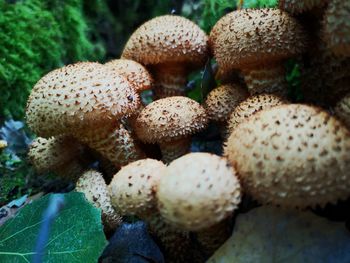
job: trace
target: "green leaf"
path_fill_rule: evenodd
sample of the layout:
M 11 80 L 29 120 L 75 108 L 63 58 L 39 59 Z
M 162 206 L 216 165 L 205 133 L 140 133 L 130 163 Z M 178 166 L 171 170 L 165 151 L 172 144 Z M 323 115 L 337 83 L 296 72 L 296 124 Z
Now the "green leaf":
M 286 211 L 276 208 L 267 206 L 255 209 L 247 213 L 238 216 L 232 237 L 209 259 L 208 263 L 243 263 L 258 262 L 262 263 L 281 262 L 298 262 L 311 263 L 316 262 L 321 263 L 332 262 L 343 263 L 350 262 L 350 236 L 343 223 L 339 223 L 331 222 L 310 212 L 290 211 Z
M 43 262 L 97 262 L 98 258 L 102 252 L 107 243 L 104 236 L 101 221 L 101 212 L 87 201 L 82 193 L 72 192 L 73 193 L 64 194 L 65 200 L 64 206 L 51 226 L 49 238 L 46 247 L 46 251 L 43 257 Z M 0 262 L 31 262 L 31 259 L 35 253 L 34 249 L 40 227 L 43 220 L 43 213 L 47 208 L 50 198 L 53 194 L 43 197 L 24 207 L 16 217 L 6 222 L 0 229 Z

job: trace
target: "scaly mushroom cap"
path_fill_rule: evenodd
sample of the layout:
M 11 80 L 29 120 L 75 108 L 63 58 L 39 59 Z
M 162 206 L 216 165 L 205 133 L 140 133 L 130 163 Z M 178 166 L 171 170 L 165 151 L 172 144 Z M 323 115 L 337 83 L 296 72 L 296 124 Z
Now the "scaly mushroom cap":
M 285 12 L 275 9 L 242 9 L 230 13 L 221 18 L 215 25 L 210 34 L 210 44 L 219 67 L 222 71 L 229 72 L 238 69 L 250 69 L 264 65 L 268 66 L 275 62 L 278 62 L 301 53 L 306 45 L 302 28 L 296 20 Z
M 323 33 L 323 37 L 327 44 L 330 49 L 337 55 L 341 56 L 350 57 L 350 0 L 332 0 L 329 4 L 326 11 L 323 22 L 324 26 Z
M 147 143 L 155 143 L 159 142 L 170 141 L 181 138 L 199 131 L 205 128 L 208 122 L 205 110 L 200 104 L 190 98 L 179 96 L 175 96 L 173 97 L 169 97 L 158 100 L 151 103 L 144 108 L 139 115 L 136 121 L 135 131 L 139 139 Z
M 119 224 L 121 224 L 122 220 L 120 216 L 114 209 L 111 204 L 111 202 L 106 183 L 105 182 L 101 173 L 93 170 L 88 170 L 79 178 L 76 184 L 76 191 L 83 192 L 87 200 L 92 203 L 96 207 L 102 209 L 102 219 L 105 226 L 108 230 L 115 230 Z
M 63 165 L 68 163 L 77 158 L 81 154 L 83 150 L 83 146 L 74 139 L 70 137 L 64 136 L 59 136 L 57 137 L 52 137 L 47 139 L 39 137 L 33 140 L 29 148 L 28 156 L 30 161 L 38 172 L 51 171 Z
M 219 222 L 231 214 L 237 207 L 240 201 L 241 193 L 240 185 L 236 176 L 235 170 L 231 167 L 226 159 L 209 153 L 191 153 L 175 160 L 167 167 L 165 172 L 160 181 L 157 194 L 160 213 L 168 222 L 174 225 L 190 231 L 195 231 L 209 227 Z
M 350 133 L 342 123 L 319 108 L 297 104 L 290 104 L 275 107 L 262 111 L 238 126 L 231 134 L 224 150 L 225 154 L 236 169 L 240 177 L 243 188 L 257 200 L 265 205 L 269 203 L 288 207 L 297 207 L 302 208 L 331 203 L 350 196 Z
M 324 5 L 329 1 L 327 0 L 279 0 L 279 8 L 282 10 L 284 10 L 293 14 L 296 14 L 304 12 L 308 10 L 310 10 L 316 7 L 320 7 Z
M 124 59 L 114 59 L 105 64 L 105 66 L 109 67 L 113 70 L 114 70 L 119 74 L 122 76 L 126 77 L 126 78 L 132 85 L 136 91 L 136 92 L 140 92 L 149 89 L 151 89 L 153 84 L 153 79 L 148 71 L 140 64 L 132 60 Z
M 231 133 L 239 124 L 247 119 L 251 116 L 260 111 L 276 106 L 286 103 L 286 101 L 280 97 L 272 94 L 259 94 L 261 95 L 252 96 L 247 99 L 243 101 L 234 109 L 229 117 L 228 124 L 228 128 Z
M 38 81 L 31 92 L 27 104 L 26 116 L 29 127 L 39 136 L 46 137 L 64 134 L 74 134 L 106 125 L 107 123 L 116 122 L 118 118 L 130 114 L 139 107 L 140 103 L 139 97 L 127 80 L 117 73 L 98 63 L 86 62 L 82 62 L 62 67 L 50 72 Z
M 155 193 L 160 179 L 163 174 L 166 167 L 161 161 L 150 159 L 143 159 L 131 163 L 123 167 L 119 172 L 115 174 L 109 186 L 109 190 L 111 197 L 113 206 L 123 215 L 136 215 L 142 217 L 144 217 L 155 211 L 156 206 Z
M 165 15 L 151 19 L 139 27 L 131 36 L 124 48 L 122 56 L 124 58 L 131 59 L 145 65 L 151 65 L 168 63 L 173 64 L 179 63 L 193 67 L 201 66 L 206 62 L 208 55 L 208 39 L 206 34 L 193 22 L 183 17 L 172 15 Z
M 244 88 L 239 85 L 231 83 L 233 84 L 226 84 L 212 90 L 208 95 L 204 104 L 207 114 L 210 120 L 222 122 L 226 122 L 230 115 L 230 114 L 239 103 L 248 97 L 248 92 Z
M 348 94 L 338 102 L 335 108 L 335 113 L 339 119 L 341 119 L 348 128 L 350 129 L 350 93 Z

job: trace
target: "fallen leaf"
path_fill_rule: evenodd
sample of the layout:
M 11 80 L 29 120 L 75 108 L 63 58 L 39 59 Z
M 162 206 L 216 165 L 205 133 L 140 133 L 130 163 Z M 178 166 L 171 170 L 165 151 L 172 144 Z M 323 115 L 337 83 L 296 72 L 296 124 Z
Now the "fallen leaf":
M 290 211 L 286 211 L 276 208 L 267 206 L 263 206 L 252 210 L 248 213 L 239 215 L 237 218 L 234 231 L 230 239 L 221 247 L 216 252 L 208 261 L 210 263 L 245 263 L 256 262 L 263 263 L 284 262 L 323 263 L 329 262 L 346 263 L 350 262 L 350 235 L 345 228 L 344 223 L 339 223 L 331 222 L 310 212 Z
M 104 236 L 101 221 L 101 212 L 87 201 L 82 193 L 71 192 L 73 193 L 64 194 L 64 206 L 50 227 L 49 237 L 46 246 L 46 250 L 43 256 L 43 262 L 82 262 L 86 263 L 93 262 L 97 262 L 99 256 L 107 243 Z M 38 233 L 41 225 L 44 221 L 43 217 L 43 213 L 47 208 L 50 198 L 54 194 L 49 194 L 27 205 L 21 209 L 17 216 L 7 221 L 0 229 L 0 262 L 30 262 L 34 254 L 36 254 L 35 245 L 38 238 Z

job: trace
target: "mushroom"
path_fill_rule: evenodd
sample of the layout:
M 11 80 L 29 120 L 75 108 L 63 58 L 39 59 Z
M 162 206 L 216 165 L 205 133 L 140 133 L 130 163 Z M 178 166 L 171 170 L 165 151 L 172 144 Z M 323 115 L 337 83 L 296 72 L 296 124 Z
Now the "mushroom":
M 156 193 L 160 179 L 166 170 L 166 166 L 160 161 L 152 159 L 143 159 L 131 163 L 121 168 L 119 172 L 115 174 L 109 186 L 109 191 L 111 196 L 113 207 L 123 215 L 136 215 L 148 223 L 151 233 L 160 241 L 163 247 L 167 261 L 176 262 L 192 262 L 192 256 L 187 253 L 192 246 L 188 232 L 178 230 L 165 222 L 160 216 L 157 209 Z
M 159 209 L 160 213 L 165 220 L 175 227 L 187 231 L 196 231 L 202 242 L 206 249 L 211 248 L 211 253 L 226 240 L 230 235 L 230 228 L 225 224 L 221 224 L 225 219 L 230 217 L 237 208 L 241 198 L 241 188 L 234 168 L 230 165 L 226 159 L 209 153 L 190 153 L 175 160 L 169 164 L 159 183 L 157 194 Z
M 347 94 L 347 95 L 340 100 L 337 104 L 335 108 L 335 113 L 338 118 L 343 121 L 346 126 L 350 129 L 350 93 Z
M 306 41 L 304 33 L 302 28 L 296 20 L 287 13 L 280 10 L 270 9 L 245 9 L 232 12 L 221 18 L 215 25 L 211 31 L 210 36 L 210 44 L 221 72 L 234 72 L 239 69 L 243 74 L 249 91 L 253 95 L 259 93 L 276 93 L 282 95 L 286 95 L 287 91 L 287 83 L 285 79 L 285 70 L 283 64 L 285 60 L 300 54 L 304 51 Z
M 293 14 L 298 14 L 312 9 L 316 7 L 321 7 L 325 5 L 329 0 L 279 0 L 279 8 L 282 10 L 289 12 Z
M 191 71 L 204 65 L 208 58 L 209 53 L 207 42 L 207 35 L 195 24 L 191 21 L 183 17 L 172 15 L 165 15 L 151 19 L 139 27 L 131 36 L 125 46 L 122 54 L 122 58 L 134 60 L 144 65 L 150 69 L 155 79 L 155 86 L 154 91 L 157 98 L 172 96 L 184 95 L 187 74 Z
M 139 115 L 136 121 L 135 132 L 140 140 L 146 143 L 158 143 L 160 146 L 162 154 L 162 160 L 167 163 L 188 152 L 190 144 L 191 135 L 205 128 L 208 121 L 205 110 L 200 104 L 193 100 L 186 97 L 178 96 L 174 96 L 155 101 L 145 107 Z
M 47 139 L 39 137 L 33 140 L 29 148 L 28 157 L 37 172 L 41 173 L 51 171 L 63 178 L 75 181 L 83 173 L 85 166 L 82 160 L 83 146 L 78 142 L 74 138 L 65 136 L 58 136 L 56 137 L 51 137 Z
M 7 141 L 3 140 L 0 140 L 0 150 L 6 148 L 8 145 Z
M 122 117 L 126 117 L 133 114 L 140 105 L 139 97 L 126 79 L 107 67 L 98 63 L 82 62 L 62 67 L 50 72 L 38 81 L 31 92 L 27 103 L 26 116 L 29 127 L 38 135 L 46 138 L 63 134 L 72 136 L 99 152 L 114 163 L 114 165 L 120 166 L 145 156 L 128 131 L 119 121 Z
M 140 93 L 141 92 L 152 88 L 153 84 L 153 79 L 145 67 L 135 61 L 127 59 L 113 59 L 104 65 L 108 67 L 115 71 L 122 76 L 123 76 L 131 83 L 134 88 L 136 92 Z
M 296 207 L 301 208 L 323 206 L 328 203 L 335 203 L 340 199 L 344 199 L 350 196 L 350 133 L 342 123 L 320 108 L 298 104 L 288 104 L 275 107 L 259 112 L 238 126 L 231 134 L 224 150 L 225 154 L 239 174 L 243 188 L 255 199 L 263 204 L 272 204 L 284 207 Z
M 239 124 L 247 119 L 251 116 L 260 111 L 276 106 L 287 103 L 286 101 L 280 97 L 272 94 L 258 94 L 260 95 L 252 96 L 243 101 L 234 109 L 229 117 L 228 124 L 228 132 L 231 133 Z
M 248 92 L 241 86 L 237 84 L 232 83 L 230 84 L 226 84 L 214 89 L 208 94 L 206 99 L 204 103 L 204 107 L 206 110 L 209 120 L 213 121 L 218 123 L 223 138 L 227 138 L 227 131 L 226 127 L 230 114 L 235 108 L 239 103 L 248 97 Z
M 95 207 L 100 208 L 102 212 L 102 219 L 106 232 L 112 232 L 121 224 L 122 220 L 121 216 L 116 212 L 112 206 L 106 183 L 103 178 L 102 174 L 94 170 L 89 170 L 84 172 L 82 176 L 77 181 L 75 190 L 79 192 L 83 192 L 87 200 L 92 203 Z
M 323 37 L 328 46 L 335 54 L 339 56 L 350 57 L 350 1 L 346 0 L 331 0 L 326 10 L 324 17 L 323 26 Z

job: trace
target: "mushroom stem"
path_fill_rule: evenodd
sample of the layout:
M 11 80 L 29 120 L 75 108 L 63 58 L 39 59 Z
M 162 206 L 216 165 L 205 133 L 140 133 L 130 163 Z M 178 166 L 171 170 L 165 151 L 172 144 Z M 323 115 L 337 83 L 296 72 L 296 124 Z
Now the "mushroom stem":
M 159 99 L 172 96 L 185 96 L 185 88 L 187 80 L 187 72 L 186 68 L 182 65 L 172 64 L 174 65 L 166 65 L 162 64 L 153 67 L 153 72 L 155 80 L 155 86 L 154 90 L 155 98 Z
M 276 65 L 268 66 L 264 65 L 258 68 L 250 69 L 246 69 L 242 70 L 248 89 L 249 93 L 252 95 L 264 93 L 269 93 L 279 95 L 285 97 L 287 93 L 287 83 L 285 77 L 285 70 L 283 65 L 279 64 L 274 64 Z
M 164 163 L 168 163 L 189 152 L 191 137 L 187 137 L 179 139 L 170 141 L 162 142 L 159 143 L 162 155 L 162 160 Z
M 123 124 L 118 123 L 116 127 L 98 127 L 90 134 L 93 136 L 85 136 L 80 139 L 90 147 L 98 152 L 103 156 L 111 161 L 116 167 L 120 167 L 129 163 L 135 161 L 139 159 L 145 158 L 145 155 L 138 144 L 138 143 L 132 136 L 129 131 L 125 128 Z M 99 134 L 99 136 L 95 135 Z

